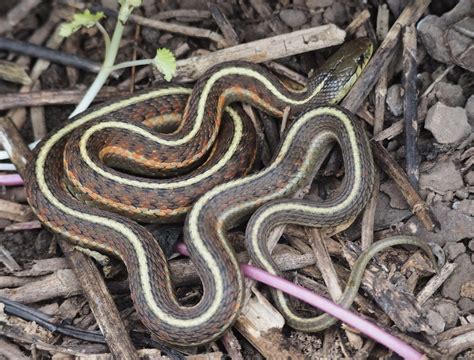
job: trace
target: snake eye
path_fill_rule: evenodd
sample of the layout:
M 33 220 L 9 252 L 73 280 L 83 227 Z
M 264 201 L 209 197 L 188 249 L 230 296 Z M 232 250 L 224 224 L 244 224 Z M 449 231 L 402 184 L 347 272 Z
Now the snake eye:
M 364 54 L 361 54 L 357 59 L 358 66 L 359 65 L 363 65 L 365 61 L 365 57 Z

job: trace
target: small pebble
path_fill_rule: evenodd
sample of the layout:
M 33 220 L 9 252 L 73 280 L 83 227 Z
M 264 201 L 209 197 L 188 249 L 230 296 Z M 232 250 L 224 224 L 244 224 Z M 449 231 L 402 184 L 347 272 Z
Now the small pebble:
M 460 172 L 452 161 L 448 159 L 448 161 L 439 162 L 431 169 L 427 172 L 421 173 L 419 183 L 420 189 L 426 189 L 435 191 L 441 194 L 445 194 L 449 191 L 453 191 L 461 189 L 465 186 Z
M 445 82 L 438 82 L 434 87 L 433 92 L 437 99 L 444 104 L 448 106 L 455 107 L 463 107 L 466 101 L 466 99 L 463 93 L 463 90 L 461 86 Z
M 431 57 L 438 61 L 446 64 L 451 62 L 451 58 L 449 50 L 444 41 L 440 41 L 440 39 L 444 39 L 444 35 L 447 28 L 447 25 L 445 21 L 434 15 L 428 15 L 418 22 L 417 29 L 419 35 L 424 46 Z
M 449 278 L 444 283 L 441 291 L 443 296 L 451 299 L 455 301 L 459 300 L 461 296 L 460 294 L 461 288 L 464 283 L 468 281 L 472 281 L 474 274 L 474 265 L 472 264 L 470 256 L 467 254 L 461 254 L 456 258 L 454 262 L 458 264 L 457 268 L 453 272 Z
M 442 316 L 446 322 L 446 327 L 447 329 L 451 328 L 455 326 L 458 320 L 460 313 L 459 309 L 455 302 L 445 299 L 441 299 L 438 303 L 434 305 L 434 310 L 438 312 Z
M 398 148 L 399 144 L 398 140 L 395 139 L 390 141 L 389 142 L 387 145 L 387 151 L 391 152 L 396 150 Z
M 468 244 L 468 248 L 472 251 L 474 251 L 474 239 L 471 239 Z
M 332 5 L 334 2 L 334 0 L 306 0 L 306 5 L 308 9 L 313 10 L 320 8 L 328 7 Z
M 462 313 L 466 314 L 474 312 L 474 301 L 470 299 L 466 298 L 462 298 L 458 301 L 458 305 L 462 312 Z
M 386 103 L 389 110 L 393 115 L 397 116 L 401 116 L 403 113 L 403 107 L 402 88 L 400 84 L 394 84 L 388 88 L 386 98 Z
M 325 10 L 324 15 L 325 20 L 329 23 L 333 23 L 337 25 L 341 25 L 346 23 L 347 21 L 347 12 L 345 6 L 340 3 L 341 2 L 336 2 L 330 7 Z
M 458 189 L 455 193 L 455 196 L 459 199 L 464 200 L 462 199 L 467 199 L 469 195 L 469 192 L 463 189 L 459 190 Z
M 459 107 L 449 107 L 440 102 L 438 102 L 428 110 L 424 127 L 432 133 L 438 143 L 445 144 L 450 144 L 459 142 L 471 134 L 472 129 L 468 122 L 467 118 L 466 109 Z
M 311 19 L 311 26 L 314 27 L 319 26 L 323 24 L 323 18 L 322 13 L 317 13 L 313 15 Z
M 307 19 L 305 12 L 301 10 L 295 9 L 285 9 L 280 11 L 279 15 L 281 20 L 287 25 L 293 28 L 298 28 L 302 26 L 302 25 L 306 23 Z
M 453 201 L 454 197 L 454 192 L 452 191 L 448 191 L 443 197 L 443 201 L 445 202 L 449 202 Z
M 469 171 L 465 176 L 464 178 L 466 183 L 466 184 L 470 185 L 474 185 L 474 171 Z
M 430 335 L 435 335 L 440 333 L 444 331 L 446 324 L 446 323 L 442 316 L 436 311 L 429 309 L 426 312 L 425 317 L 427 321 L 429 326 L 433 333 Z
M 466 248 L 463 243 L 449 243 L 445 245 L 444 249 L 448 259 L 452 261 L 453 260 L 466 251 Z
M 453 209 L 455 209 L 467 215 L 474 216 L 474 200 L 465 199 L 465 200 L 455 202 L 453 205 Z

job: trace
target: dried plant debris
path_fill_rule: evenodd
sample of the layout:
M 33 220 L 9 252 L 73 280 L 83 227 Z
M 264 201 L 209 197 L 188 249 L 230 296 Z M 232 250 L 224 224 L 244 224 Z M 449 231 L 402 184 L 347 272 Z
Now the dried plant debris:
M 343 290 L 355 261 L 361 253 L 360 236 L 369 232 L 375 242 L 394 235 L 414 235 L 430 244 L 439 264 L 437 272 L 423 252 L 409 246 L 386 250 L 371 260 L 351 309 L 385 328 L 433 359 L 474 359 L 474 34 L 473 1 L 385 0 L 376 1 L 334 0 L 218 0 L 211 3 L 205 0 L 143 1 L 128 19 L 117 57 L 118 62 L 154 57 L 157 48 L 169 48 L 177 60 L 175 81 L 193 83 L 208 66 L 228 60 L 242 59 L 259 62 L 278 75 L 282 82 L 297 90 L 307 82 L 309 70 L 318 68 L 344 39 L 367 36 L 378 46 L 385 45 L 377 58 L 375 80 L 379 80 L 375 97 L 352 94 L 352 107 L 355 98 L 362 104 L 356 111 L 366 123 L 368 132 L 379 140 L 390 161 L 395 161 L 403 169 L 412 160 L 405 150 L 415 148 L 419 174 L 414 185 L 407 188 L 400 183 L 401 169 L 387 175 L 379 168 L 380 186 L 371 221 L 359 216 L 349 228 L 323 231 L 316 248 L 312 232 L 297 226 L 287 226 L 272 255 L 285 277 L 328 297 Z M 339 322 L 321 333 L 302 333 L 288 327 L 272 301 L 268 288 L 248 280 L 246 304 L 233 329 L 216 341 L 203 346 L 176 350 L 157 342 L 139 320 L 131 300 L 127 274 L 122 264 L 114 258 L 105 266 L 73 251 L 45 230 L 37 230 L 39 224 L 27 203 L 22 186 L 0 189 L 0 358 L 28 359 L 117 358 L 117 348 L 108 343 L 110 332 L 125 339 L 117 342 L 131 359 L 309 358 L 386 358 L 391 356 L 385 348 Z M 54 29 L 78 12 L 101 13 L 104 30 L 112 32 L 118 8 L 117 1 L 45 1 L 23 0 L 0 2 L 0 34 L 12 48 L 0 48 L 0 129 L 10 120 L 21 133 L 11 146 L 31 142 L 64 123 L 94 77 L 104 56 L 104 41 L 98 28 L 81 28 L 60 42 Z M 190 304 L 199 300 L 202 293 L 199 277 L 190 259 L 174 256 L 172 245 L 181 238 L 181 223 L 173 227 L 173 243 L 166 252 L 170 257 L 170 268 L 181 303 Z M 97 102 L 163 83 L 163 75 L 148 67 L 114 70 Z M 345 173 L 339 151 L 333 151 L 305 198 L 321 201 L 335 196 Z M 280 137 L 280 122 L 251 109 L 256 126 L 262 128 L 259 165 L 269 161 Z M 407 80 L 402 74 L 402 64 L 413 49 L 402 49 L 405 28 L 414 24 L 416 31 L 416 76 Z M 417 127 L 415 139 L 405 140 L 403 123 L 413 92 L 406 97 L 406 85 L 416 87 Z M 230 237 L 241 262 L 249 261 L 241 226 Z M 328 289 L 323 279 L 329 271 L 319 271 L 314 249 L 324 248 L 333 285 Z M 306 316 L 319 315 L 319 310 L 295 300 L 297 312 Z M 100 321 L 113 311 L 102 304 L 112 304 L 117 324 L 122 318 L 123 328 Z M 419 215 L 424 212 L 441 227 L 433 233 Z M 156 225 L 157 238 L 168 235 L 169 228 Z M 92 283 L 104 292 L 90 298 Z M 374 122 L 382 120 L 381 133 L 373 130 Z M 410 20 L 400 17 L 412 5 Z M 11 142 L 8 131 L 1 135 Z M 405 25 L 393 26 L 397 19 Z M 26 50 L 25 44 L 37 45 Z

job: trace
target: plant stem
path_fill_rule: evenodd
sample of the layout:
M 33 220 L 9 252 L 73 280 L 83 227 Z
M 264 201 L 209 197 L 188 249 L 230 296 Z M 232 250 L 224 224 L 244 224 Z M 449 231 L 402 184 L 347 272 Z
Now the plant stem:
M 111 71 L 115 71 L 121 69 L 130 67 L 135 66 L 140 66 L 149 65 L 153 63 L 154 59 L 139 59 L 141 60 L 136 60 L 123 62 L 119 64 L 117 64 L 111 67 Z
M 68 118 L 71 118 L 84 111 L 87 109 L 105 83 L 112 70 L 118 51 L 124 28 L 124 23 L 117 19 L 115 29 L 111 40 L 107 50 L 105 56 L 102 66 L 94 81 L 91 85 L 83 98 Z

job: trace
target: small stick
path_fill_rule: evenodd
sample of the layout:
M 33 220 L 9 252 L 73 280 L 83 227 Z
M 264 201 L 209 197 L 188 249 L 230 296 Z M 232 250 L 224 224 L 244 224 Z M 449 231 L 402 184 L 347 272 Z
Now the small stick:
M 345 32 L 333 24 L 325 25 L 296 31 L 231 47 L 210 53 L 209 55 L 194 57 L 177 61 L 177 74 L 179 74 L 175 80 L 186 81 L 193 81 L 197 79 L 208 69 L 214 65 L 227 61 L 246 60 L 259 63 L 298 54 L 304 52 L 312 51 L 340 44 L 344 41 L 345 36 Z
M 65 241 L 59 241 L 62 250 L 74 270 L 77 277 L 87 299 L 90 307 L 102 331 L 111 352 L 116 358 L 125 359 L 139 359 L 138 355 L 121 318 L 119 312 L 107 287 L 104 280 L 91 258 L 75 250 L 73 245 Z
M 295 71 L 277 62 L 273 61 L 264 64 L 270 69 L 279 74 L 284 76 L 297 83 L 303 86 L 306 86 L 308 80 L 306 76 L 302 75 Z
M 22 20 L 26 17 L 31 14 L 34 9 L 42 1 L 38 0 L 23 0 L 19 1 L 15 7 L 11 9 L 5 17 L 0 18 L 0 34 L 3 34 L 9 32 Z
M 306 233 L 310 240 L 311 245 L 316 261 L 318 267 L 320 271 L 326 285 L 329 293 L 333 299 L 337 301 L 341 296 L 342 292 L 336 272 L 324 242 L 323 236 L 318 228 L 305 228 Z
M 423 93 L 421 96 L 421 97 L 425 97 L 429 95 L 429 93 L 433 90 L 434 86 L 444 78 L 455 66 L 455 64 L 451 64 L 431 83 Z
M 379 195 L 380 179 L 379 173 L 380 172 L 376 171 L 374 182 L 374 186 L 372 194 L 366 207 L 363 214 L 361 229 L 361 244 L 362 250 L 366 250 L 373 243 L 374 237 L 374 230 L 376 207 Z
M 319 228 L 305 228 L 305 231 L 310 240 L 311 245 L 317 262 L 317 266 L 327 287 L 327 289 L 332 299 L 336 301 L 341 297 L 342 293 L 337 274 L 324 241 L 325 237 Z M 346 329 L 346 334 L 351 344 L 353 345 L 361 342 L 360 336 Z
M 419 169 L 419 158 L 417 150 L 417 134 L 418 130 L 417 117 L 417 95 L 416 82 L 417 70 L 416 55 L 417 49 L 416 30 L 413 24 L 405 28 L 403 36 L 403 61 L 402 84 L 404 91 L 403 103 L 404 113 L 405 166 L 407 175 L 410 182 L 415 189 L 418 189 Z
M 365 9 L 356 16 L 346 28 L 345 30 L 348 35 L 351 35 L 355 33 L 358 28 L 362 25 L 369 19 L 370 19 L 370 13 L 368 9 Z
M 374 55 L 363 73 L 344 100 L 342 106 L 352 112 L 357 112 L 360 106 L 370 92 L 383 71 L 387 68 L 396 50 L 396 46 L 399 42 L 401 30 L 404 27 L 415 22 L 421 17 L 432 0 L 417 0 L 405 8 L 397 20 L 393 25 L 382 43 Z
M 88 298 L 91 309 L 106 339 L 111 351 L 117 358 L 130 359 L 138 359 L 138 356 L 129 336 L 121 319 L 117 308 L 110 294 L 100 273 L 95 266 L 92 260 L 83 254 L 73 250 L 73 246 L 63 241 L 59 241 L 63 251 L 70 262 L 75 273 L 80 282 L 85 295 Z M 0 142 L 9 154 L 12 162 L 16 167 L 21 176 L 25 178 L 26 170 L 26 165 L 31 157 L 31 153 L 24 143 L 18 131 L 11 121 L 6 116 L 0 119 Z
M 440 224 L 428 208 L 426 204 L 416 190 L 412 186 L 403 170 L 397 162 L 393 159 L 385 148 L 379 143 L 375 141 L 371 141 L 372 148 L 372 152 L 379 165 L 395 182 L 398 186 L 402 194 L 411 208 L 413 213 L 416 215 L 427 230 L 432 231 L 440 228 Z
M 40 106 L 38 107 L 32 107 L 30 110 L 30 120 L 32 125 L 33 131 L 33 135 L 35 140 L 40 140 L 46 136 L 47 132 L 45 120 L 44 107 Z M 41 83 L 39 78 L 32 88 L 33 91 L 37 91 L 41 90 Z
M 234 46 L 240 43 L 239 38 L 236 32 L 230 22 L 222 11 L 218 4 L 208 3 L 209 9 L 214 20 L 221 31 L 223 35 L 228 46 Z
M 217 33 L 206 29 L 195 27 L 164 22 L 159 20 L 152 19 L 132 14 L 128 18 L 129 21 L 142 26 L 172 33 L 175 33 L 191 37 L 205 38 L 216 42 L 219 46 L 224 47 L 226 44 L 224 37 Z M 108 16 L 117 18 L 118 12 L 114 10 L 97 6 L 93 6 L 91 9 L 103 11 Z
M 273 17 L 273 12 L 268 2 L 263 0 L 250 0 L 250 4 L 256 11 L 262 19 L 268 20 L 268 25 L 274 33 L 279 34 L 283 34 L 288 32 L 288 27 L 280 21 L 279 17 Z
M 4 246 L 0 244 L 0 263 L 7 267 L 10 271 L 14 272 L 15 271 L 20 271 L 21 269 L 20 265 L 17 263 L 10 253 Z
M 74 55 L 65 53 L 61 51 L 52 48 L 46 47 L 23 41 L 12 39 L 8 39 L 4 37 L 0 37 L 0 49 L 33 57 L 64 65 L 73 67 L 90 72 L 98 73 L 102 65 L 93 61 Z M 115 72 L 111 75 L 115 78 L 119 78 L 119 73 Z
M 371 197 L 364 211 L 362 220 L 361 233 L 361 243 L 362 251 L 366 249 L 373 243 L 374 237 L 374 231 L 376 207 L 379 195 L 380 179 L 379 173 L 377 171 L 374 182 L 374 189 Z M 375 115 L 373 127 L 373 134 L 375 135 L 383 129 L 385 106 L 385 99 L 387 91 L 387 70 L 385 70 L 377 82 L 375 90 Z M 389 15 L 387 5 L 379 5 L 377 17 L 377 27 L 376 32 L 380 41 L 388 34 L 388 25 Z M 370 343 L 372 340 L 368 340 Z
M 79 102 L 85 93 L 85 90 L 41 90 L 37 91 L 20 93 L 12 93 L 0 95 L 0 110 L 4 110 L 21 107 L 39 106 L 54 105 L 75 104 Z M 123 90 L 119 91 L 112 87 L 104 87 L 95 99 L 97 101 L 101 101 L 120 96 L 126 95 L 128 92 Z
M 429 280 L 421 291 L 417 294 L 416 299 L 420 306 L 423 306 L 426 301 L 431 297 L 453 272 L 456 269 L 457 265 L 456 263 L 446 263 L 441 269 L 438 274 L 434 276 Z

